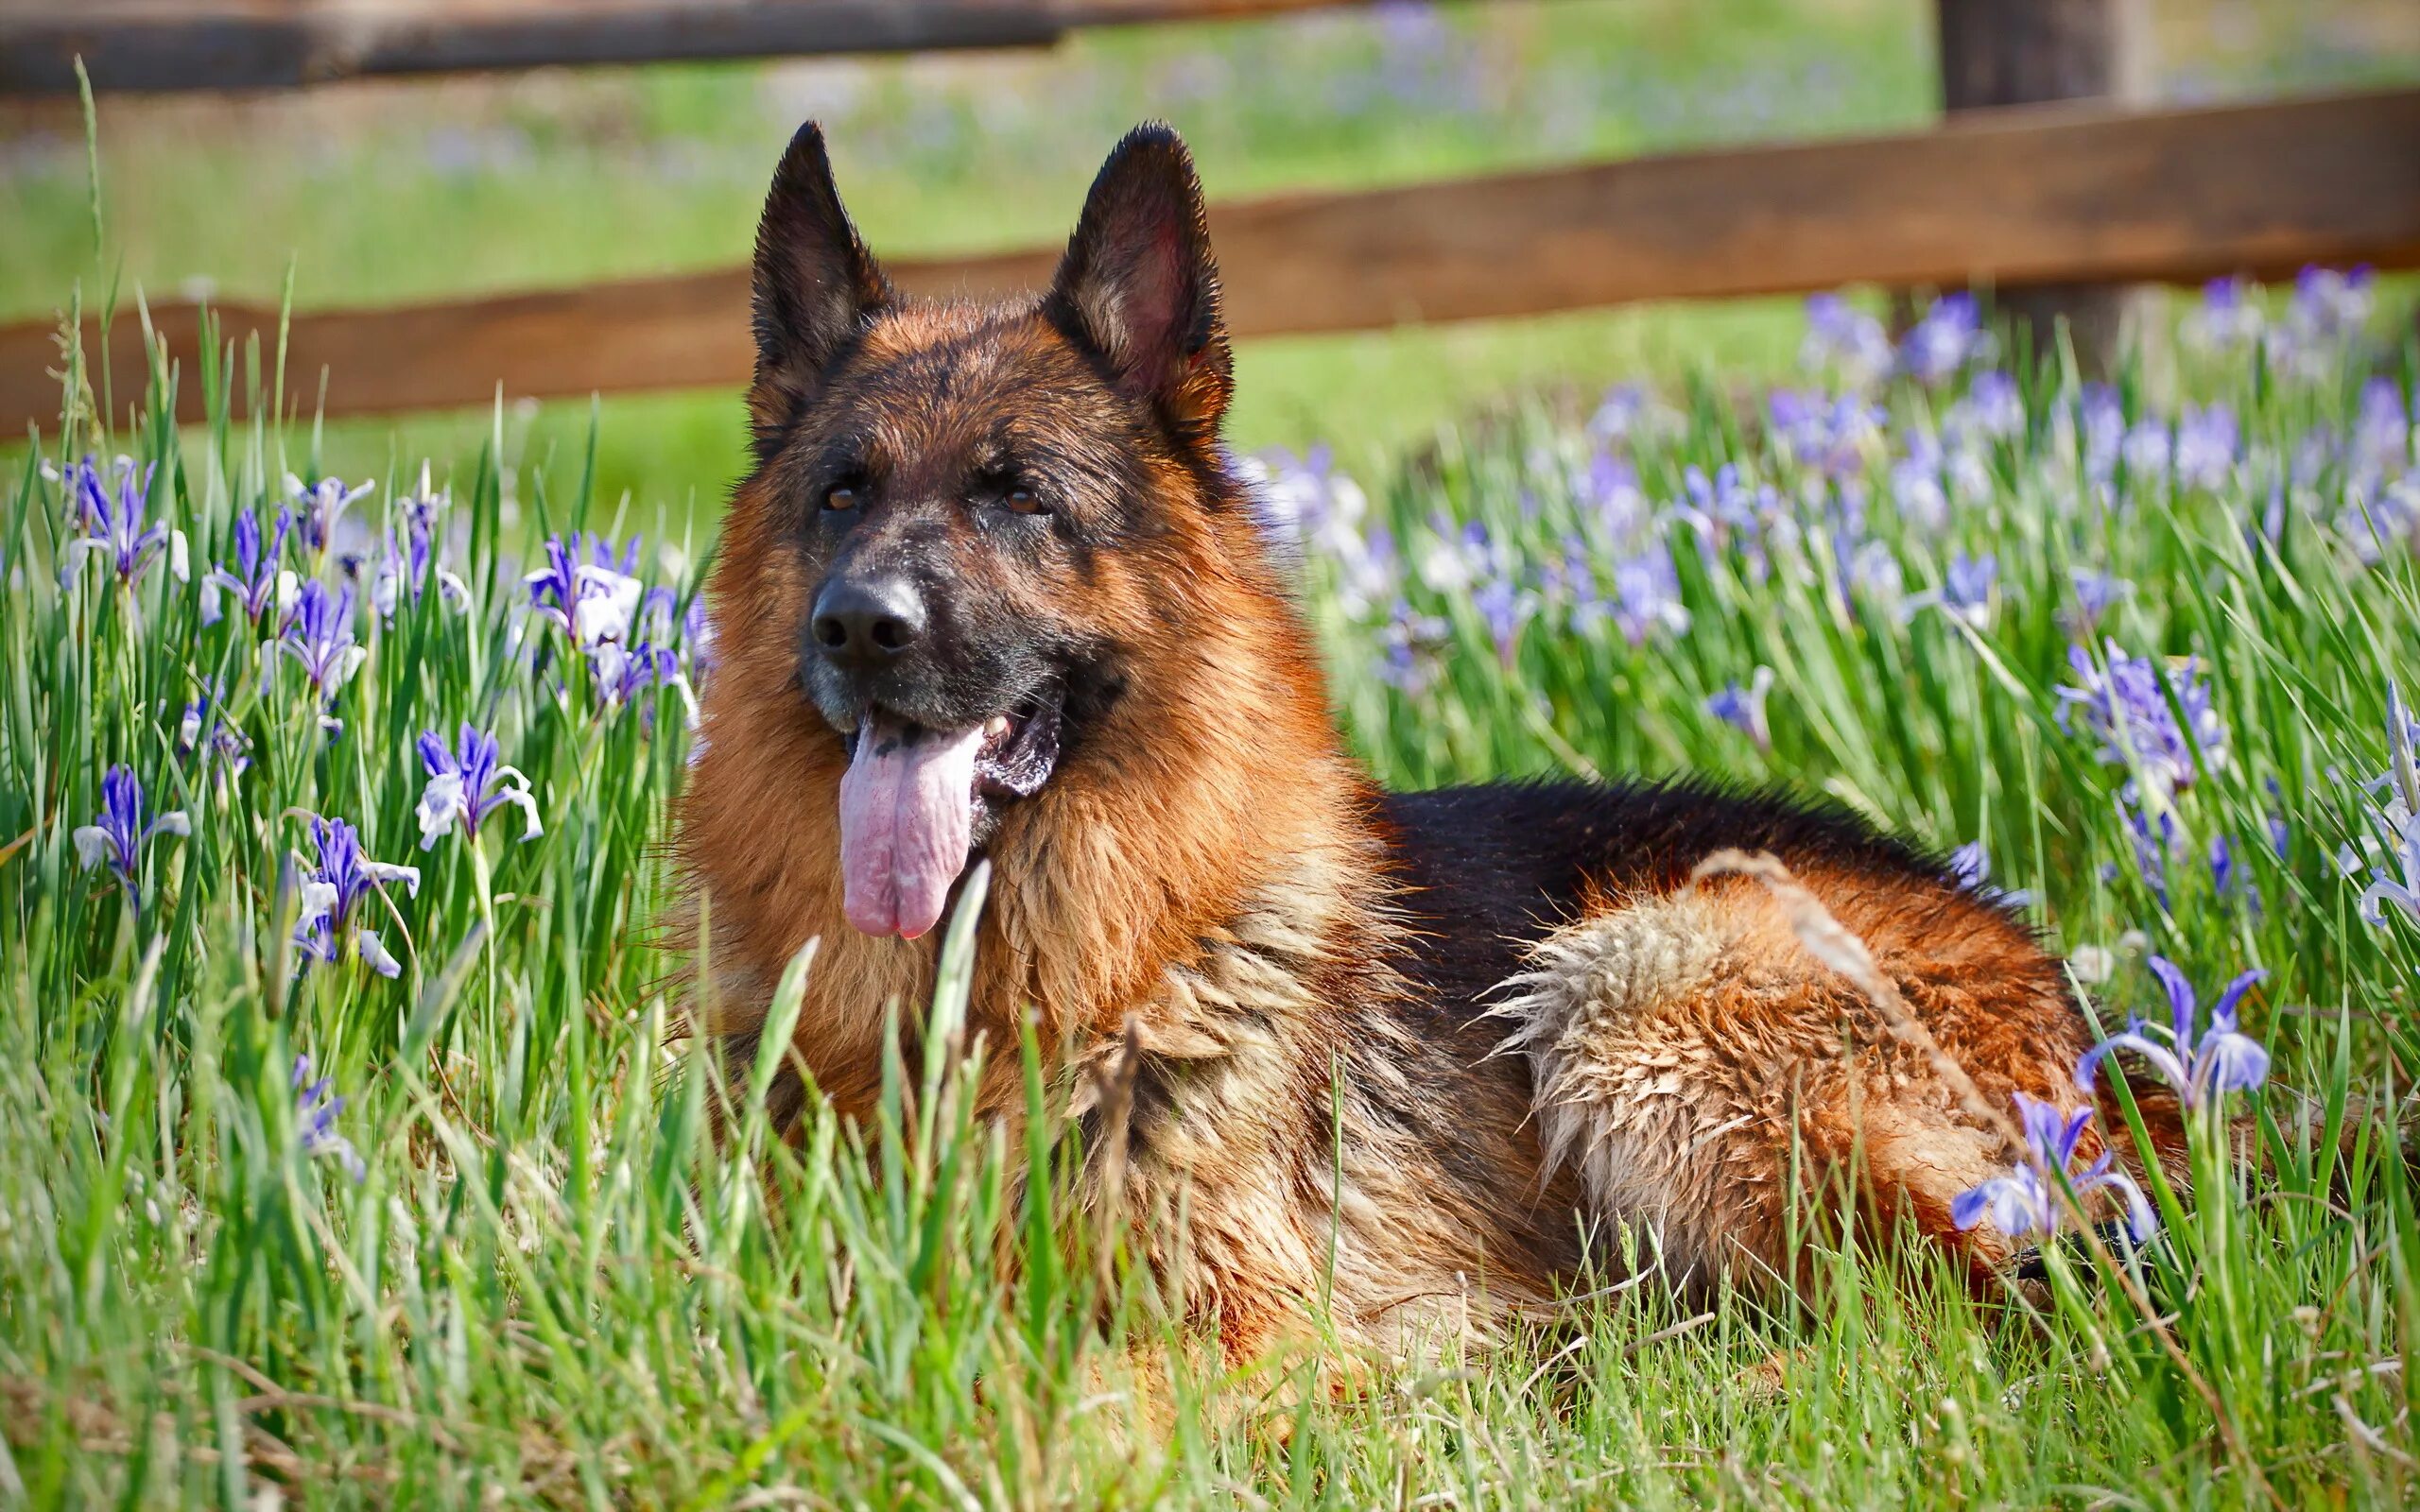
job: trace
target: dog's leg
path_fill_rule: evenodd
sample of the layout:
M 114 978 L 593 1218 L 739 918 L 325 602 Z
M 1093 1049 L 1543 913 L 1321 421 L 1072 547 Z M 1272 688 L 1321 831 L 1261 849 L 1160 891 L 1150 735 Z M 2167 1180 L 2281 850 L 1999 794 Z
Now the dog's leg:
M 1949 1220 L 1950 1201 L 2004 1167 L 1999 1137 L 1964 1112 L 1916 1056 L 1879 1032 L 1873 1008 L 1852 985 L 1806 953 L 1761 889 L 1722 886 L 1618 901 L 1554 933 L 1530 950 L 1526 971 L 1507 983 L 1493 1012 L 1511 1022 L 1504 1048 L 1529 1057 L 1535 1075 L 1536 1115 L 1550 1169 L 1567 1160 L 1579 1172 L 1595 1215 L 1651 1232 L 1666 1268 L 1683 1284 L 1783 1280 L 1792 1268 L 1792 1224 L 1849 1211 L 1841 1199 L 1854 1182 L 1855 1207 L 1894 1233 L 1901 1219 L 1966 1259 L 1979 1279 L 2005 1259 L 2006 1243 L 1992 1229 L 1962 1234 Z M 1989 1088 L 2011 1086 L 2011 1067 L 1987 1067 L 1976 1078 Z

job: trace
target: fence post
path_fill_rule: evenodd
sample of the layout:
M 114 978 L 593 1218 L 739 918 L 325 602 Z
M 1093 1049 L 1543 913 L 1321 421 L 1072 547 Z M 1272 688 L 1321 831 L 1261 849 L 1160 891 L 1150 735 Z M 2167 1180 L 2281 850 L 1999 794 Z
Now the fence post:
M 1945 112 L 2081 98 L 2121 97 L 2132 93 L 2129 67 L 2140 38 L 2134 0 L 1935 0 L 1943 100 Z M 2003 321 L 2029 336 L 2035 353 L 2053 352 L 2059 325 L 2065 320 L 2080 362 L 2088 370 L 2103 370 L 2118 346 L 2126 300 L 2124 287 L 2102 284 L 2050 284 L 1999 292 L 1995 302 Z

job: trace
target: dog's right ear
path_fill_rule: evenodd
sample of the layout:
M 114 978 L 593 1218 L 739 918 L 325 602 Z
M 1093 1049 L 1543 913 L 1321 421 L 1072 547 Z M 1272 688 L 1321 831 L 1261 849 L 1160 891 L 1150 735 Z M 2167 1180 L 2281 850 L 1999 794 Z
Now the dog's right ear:
M 863 246 L 838 198 L 821 129 L 809 121 L 793 137 L 775 173 L 760 223 L 754 252 L 752 299 L 756 366 L 749 401 L 761 455 L 821 388 L 827 368 L 863 333 L 871 318 L 891 302 L 894 293 L 885 274 Z

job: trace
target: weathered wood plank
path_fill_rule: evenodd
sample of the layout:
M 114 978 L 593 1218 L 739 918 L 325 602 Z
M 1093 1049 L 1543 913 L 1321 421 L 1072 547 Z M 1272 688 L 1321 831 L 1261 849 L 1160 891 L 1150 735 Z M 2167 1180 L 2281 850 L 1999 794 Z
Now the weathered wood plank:
M 1073 28 L 1254 15 L 1370 3 L 1366 0 L 454 0 L 415 4 L 390 0 L 302 6 L 228 0 L 166 5 L 158 0 L 84 0 L 60 14 L 0 14 L 0 95 L 73 94 L 79 55 L 96 90 L 136 92 L 282 89 L 355 78 L 530 68 L 1049 44 Z
M 1943 107 L 1949 112 L 2063 100 L 2124 98 L 2140 29 L 2139 0 L 1935 0 Z M 2064 327 L 2079 360 L 2087 371 L 2102 372 L 2118 353 L 2127 299 L 2122 284 L 2055 284 L 2009 292 L 1999 304 L 2000 317 L 2025 331 L 2033 351 L 2048 351 Z
M 2310 262 L 2420 267 L 2420 90 L 2138 114 L 2078 105 L 1967 113 L 1933 130 L 1894 136 L 1682 154 L 1373 191 L 1306 195 L 1216 207 L 1211 215 L 1234 330 L 1244 337 L 1529 315 L 1643 301 L 1794 293 L 1845 284 L 2024 286 L 2099 280 L 2192 282 L 2235 272 L 2281 277 Z M 303 312 L 291 324 L 288 395 L 316 397 L 323 369 L 330 415 L 483 404 L 500 384 L 511 397 L 740 385 L 750 373 L 746 274 L 736 269 L 393 308 Z M 13 434 L 57 415 L 53 329 L 38 323 L 0 329 L 0 419 Z M 1003 295 L 1046 281 L 1057 250 L 1041 248 L 979 258 L 890 262 L 895 277 L 915 292 Z M 194 313 L 154 310 L 190 372 Z M 138 332 L 125 319 L 112 333 L 116 371 L 140 372 Z M 227 308 L 224 330 L 275 332 L 272 312 Z

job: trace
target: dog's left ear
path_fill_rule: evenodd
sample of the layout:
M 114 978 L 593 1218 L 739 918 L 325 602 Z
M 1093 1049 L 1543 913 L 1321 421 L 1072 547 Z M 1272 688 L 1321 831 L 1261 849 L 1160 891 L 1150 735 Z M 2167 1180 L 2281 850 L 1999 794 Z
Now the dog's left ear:
M 829 367 L 895 299 L 887 276 L 865 248 L 839 199 L 821 131 L 811 120 L 797 130 L 776 171 L 759 225 L 752 274 L 752 329 L 758 354 L 750 397 L 761 459 L 773 440 L 821 388 Z
M 1093 185 L 1045 307 L 1053 320 L 1105 357 L 1125 388 L 1152 404 L 1180 437 L 1199 443 L 1214 438 L 1232 392 L 1232 359 L 1220 314 L 1218 274 L 1209 240 L 1202 192 L 1188 151 L 1173 129 L 1154 122 L 1135 129 L 1109 156 Z

